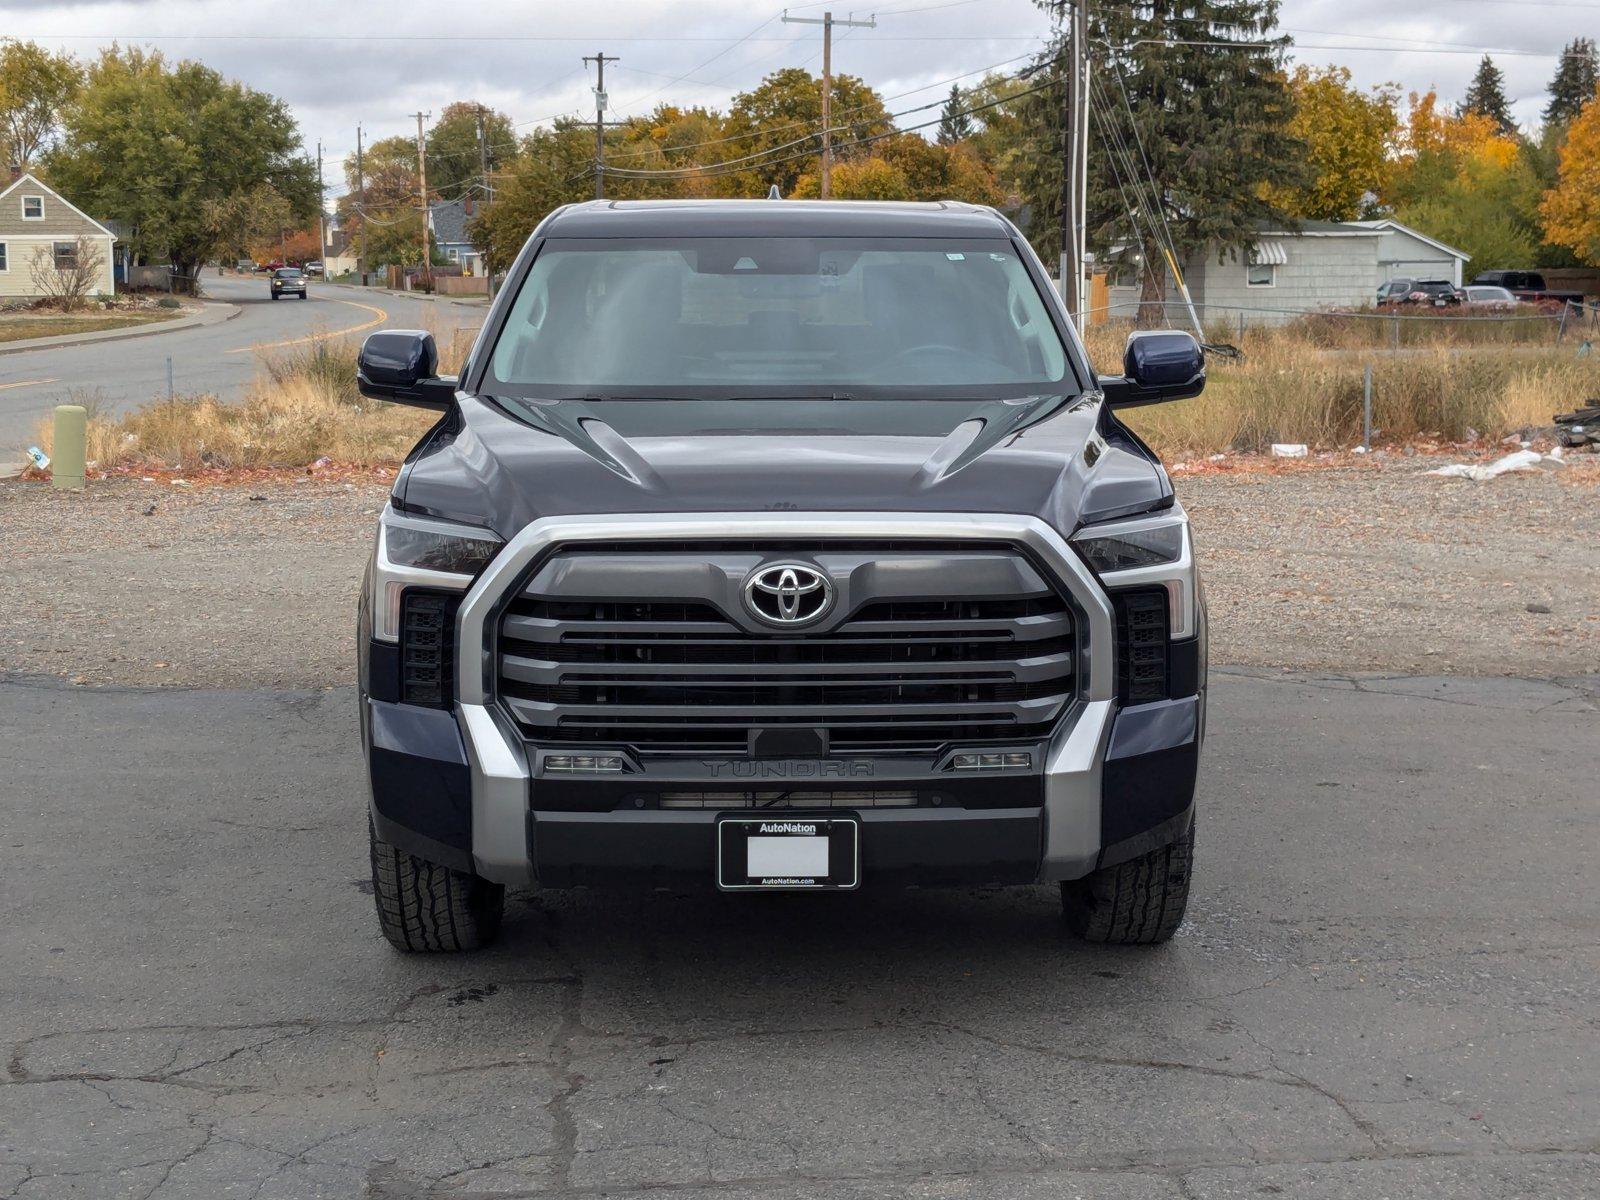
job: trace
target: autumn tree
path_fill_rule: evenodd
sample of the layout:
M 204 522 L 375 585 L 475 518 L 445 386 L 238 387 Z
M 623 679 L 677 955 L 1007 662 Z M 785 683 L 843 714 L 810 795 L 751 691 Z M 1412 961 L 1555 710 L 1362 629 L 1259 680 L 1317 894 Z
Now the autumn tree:
M 523 140 L 521 151 L 497 178 L 495 203 L 484 210 L 468 227 L 475 247 L 493 264 L 509 264 L 541 220 L 558 206 L 592 197 L 593 181 L 585 172 L 593 157 L 593 127 L 576 119 L 562 117 L 549 129 L 538 129 Z
M 83 88 L 65 115 L 59 143 L 45 158 L 53 182 L 81 208 L 124 223 L 133 252 L 143 258 L 164 257 L 172 264 L 178 288 L 192 288 L 200 266 L 226 243 L 214 221 L 217 204 L 268 185 L 287 201 L 298 225 L 314 218 L 318 203 L 315 167 L 306 158 L 295 121 L 283 101 L 230 80 L 196 61 L 169 62 L 157 51 L 111 48 L 88 68 Z
M 490 172 L 498 171 L 517 149 L 515 130 L 509 117 L 470 101 L 458 101 L 445 106 L 438 121 L 428 130 L 425 140 L 430 191 L 438 199 L 459 199 L 481 182 L 483 158 L 487 159 Z M 480 152 L 479 125 L 480 111 L 482 115 L 483 144 Z
M 205 201 L 204 214 L 216 242 L 216 252 L 223 259 L 263 261 L 267 257 L 259 253 L 262 246 L 276 241 L 281 233 L 296 222 L 291 203 L 269 183 Z
M 1547 126 L 1562 126 L 1573 120 L 1600 89 L 1600 57 L 1593 38 L 1577 37 L 1566 48 L 1549 89 L 1550 100 L 1542 115 Z
M 1400 138 L 1398 152 L 1385 177 L 1382 198 L 1399 220 L 1472 255 L 1468 271 L 1515 267 L 1537 259 L 1540 240 L 1538 209 L 1541 186 L 1521 137 L 1504 133 L 1491 116 L 1471 110 L 1455 115 L 1441 109 L 1435 92 L 1411 97 L 1410 110 Z
M 345 161 L 347 189 L 335 204 L 339 222 L 361 249 L 365 264 L 370 267 L 418 262 L 422 232 L 415 138 L 397 135 L 375 141 L 365 148 L 359 181 L 353 156 Z
M 1384 182 L 1398 131 L 1398 92 L 1389 84 L 1365 92 L 1352 85 L 1351 71 L 1344 67 L 1314 68 L 1300 64 L 1289 79 L 1295 109 L 1288 131 L 1305 145 L 1311 176 L 1298 186 L 1268 189 L 1268 196 L 1292 217 L 1316 220 L 1343 221 L 1372 216 L 1378 194 Z
M 1476 113 L 1492 119 L 1502 134 L 1512 134 L 1516 132 L 1516 127 L 1505 92 L 1503 75 L 1490 56 L 1486 54 L 1482 59 L 1461 107 L 1461 114 Z
M 4 162 L 13 174 L 30 170 L 59 129 L 64 112 L 82 84 L 82 72 L 76 60 L 66 53 L 54 54 L 32 43 L 0 38 L 0 150 L 4 150 Z
M 727 122 L 727 133 L 733 140 L 718 149 L 722 161 L 758 155 L 731 175 L 728 194 L 755 197 L 765 196 L 774 183 L 783 195 L 791 195 L 801 174 L 819 171 L 821 118 L 821 81 L 802 68 L 786 68 L 768 75 L 757 87 L 734 98 Z M 880 97 L 860 79 L 849 75 L 834 75 L 830 98 L 834 145 L 839 153 L 847 153 L 858 140 L 891 132 L 893 126 Z
M 1541 210 L 1548 240 L 1570 248 L 1587 265 L 1600 265 L 1600 96 L 1584 106 L 1571 124 L 1560 154 L 1558 185 L 1544 197 Z

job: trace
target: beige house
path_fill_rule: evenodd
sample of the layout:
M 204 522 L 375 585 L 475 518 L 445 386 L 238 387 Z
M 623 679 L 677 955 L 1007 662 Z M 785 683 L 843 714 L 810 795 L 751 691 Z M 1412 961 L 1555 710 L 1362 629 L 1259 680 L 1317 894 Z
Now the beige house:
M 36 263 L 58 275 L 78 269 L 80 248 L 88 250 L 90 259 L 83 265 L 97 276 L 85 289 L 85 294 L 114 293 L 113 256 L 114 234 L 30 174 L 23 174 L 0 193 L 0 301 L 35 298 L 48 292 L 41 290 Z

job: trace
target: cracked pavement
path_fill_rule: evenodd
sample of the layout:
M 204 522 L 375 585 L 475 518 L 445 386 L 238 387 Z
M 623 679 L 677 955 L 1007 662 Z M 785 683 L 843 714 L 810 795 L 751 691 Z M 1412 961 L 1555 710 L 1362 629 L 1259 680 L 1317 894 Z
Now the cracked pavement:
M 1089 948 L 1063 934 L 1050 890 L 861 893 L 846 897 L 551 893 L 515 896 L 502 945 L 474 958 L 401 958 L 378 935 L 367 876 L 353 693 L 75 688 L 38 679 L 0 682 L 10 753 L 0 795 L 5 854 L 0 935 L 0 1197 L 216 1198 L 573 1196 L 950 1197 L 1576 1197 L 1600 1196 L 1600 897 L 1593 883 L 1600 828 L 1600 680 L 1351 677 L 1215 672 L 1191 919 L 1171 946 L 1151 951 Z

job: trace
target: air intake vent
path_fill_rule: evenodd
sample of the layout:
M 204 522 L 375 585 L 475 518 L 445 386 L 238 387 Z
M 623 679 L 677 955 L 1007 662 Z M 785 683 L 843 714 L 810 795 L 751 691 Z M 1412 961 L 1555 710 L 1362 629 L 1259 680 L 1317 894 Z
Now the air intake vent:
M 1113 593 L 1118 625 L 1118 672 L 1119 698 L 1123 704 L 1137 704 L 1166 699 L 1168 695 L 1168 626 L 1167 595 L 1164 589 Z
M 456 612 L 460 599 L 459 595 L 411 589 L 403 597 L 400 639 L 401 680 L 400 694 L 402 702 L 433 707 L 449 707 L 453 699 L 452 675 L 454 666 L 453 631 Z

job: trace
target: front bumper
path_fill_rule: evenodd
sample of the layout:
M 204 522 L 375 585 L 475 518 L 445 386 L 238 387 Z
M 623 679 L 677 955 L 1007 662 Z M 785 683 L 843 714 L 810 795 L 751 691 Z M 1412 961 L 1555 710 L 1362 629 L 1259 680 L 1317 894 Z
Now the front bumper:
M 930 761 L 912 767 L 892 757 L 859 759 L 867 778 L 787 778 L 788 813 L 805 810 L 805 793 L 848 788 L 909 788 L 920 793 L 915 808 L 856 808 L 833 796 L 832 811 L 848 809 L 860 816 L 863 883 L 1031 883 L 1075 879 L 1185 835 L 1191 818 L 1198 756 L 1204 728 L 1204 614 L 1195 597 L 1189 643 L 1196 695 L 1150 704 L 1119 706 L 1115 698 L 1113 617 L 1108 597 L 1063 540 L 1037 521 L 1002 518 L 963 518 L 963 535 L 1024 542 L 1069 586 L 1085 631 L 1084 693 L 1047 741 L 1035 746 L 1031 770 L 972 776 L 958 787 Z M 705 786 L 707 771 L 720 764 L 726 778 L 752 759 L 636 764 L 638 775 L 552 775 L 492 699 L 488 655 L 460 654 L 453 711 L 395 703 L 396 646 L 368 638 L 370 623 L 363 619 L 363 734 L 372 786 L 372 814 L 379 836 L 422 857 L 507 885 L 558 887 L 591 884 L 711 881 L 718 810 L 665 808 L 658 794 L 671 787 Z M 483 646 L 499 595 L 550 544 L 574 539 L 615 537 L 615 530 L 597 519 L 591 527 L 523 531 L 463 598 L 457 620 L 458 646 Z M 872 532 L 861 519 L 838 518 L 823 536 Z M 678 515 L 663 523 L 663 537 L 693 537 Z M 882 517 L 901 536 L 924 517 Z M 760 528 L 785 532 L 781 518 L 760 518 Z M 714 532 L 726 537 L 729 518 L 717 517 Z M 639 538 L 642 523 L 635 517 L 628 533 Z
M 706 786 L 704 765 L 639 776 L 532 777 L 521 739 L 486 706 L 458 705 L 455 713 L 365 698 L 362 710 L 375 824 L 383 839 L 428 859 L 505 884 L 552 887 L 609 884 L 667 885 L 711 879 L 717 810 L 652 808 L 665 788 Z M 858 769 L 872 767 L 872 787 L 910 789 L 943 802 L 904 808 L 860 808 L 863 879 L 866 883 L 1013 884 L 1074 879 L 1184 836 L 1191 816 L 1204 717 L 1202 695 L 1118 709 L 1110 700 L 1081 704 L 1044 749 L 1039 769 L 955 781 L 884 760 L 857 759 Z M 832 791 L 827 780 L 785 783 L 791 811 L 806 810 L 805 794 Z M 860 773 L 842 786 L 861 788 L 867 783 Z M 725 768 L 750 766 L 747 760 L 727 760 Z M 374 642 L 374 658 L 393 651 Z

